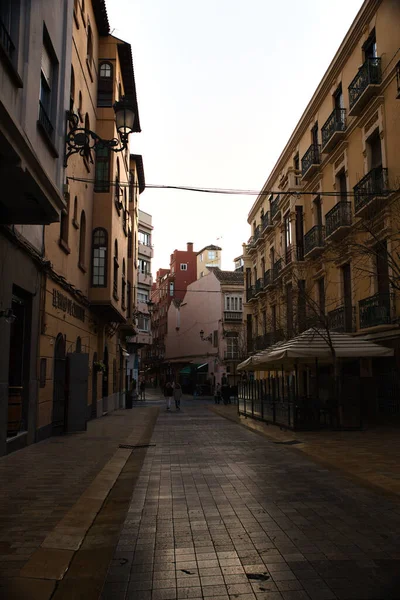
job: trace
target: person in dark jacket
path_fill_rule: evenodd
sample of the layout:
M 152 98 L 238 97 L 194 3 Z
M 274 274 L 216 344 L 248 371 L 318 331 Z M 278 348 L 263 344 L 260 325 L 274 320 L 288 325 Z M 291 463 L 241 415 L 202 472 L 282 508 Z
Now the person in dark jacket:
M 173 393 L 174 391 L 171 383 L 167 381 L 164 387 L 164 396 L 166 399 L 167 408 L 165 409 L 168 411 L 170 410 L 171 402 L 171 398 L 173 397 Z

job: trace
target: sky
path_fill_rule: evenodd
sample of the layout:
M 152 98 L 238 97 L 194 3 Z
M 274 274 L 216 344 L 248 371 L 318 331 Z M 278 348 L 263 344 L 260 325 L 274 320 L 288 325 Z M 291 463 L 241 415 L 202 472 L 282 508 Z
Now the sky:
M 131 152 L 143 155 L 146 184 L 249 190 L 259 191 L 267 178 L 362 4 L 361 0 L 209 0 L 106 0 L 111 33 L 131 44 L 142 133 L 131 135 Z M 170 255 L 175 249 L 186 249 L 186 242 L 193 242 L 197 251 L 209 244 L 216 244 L 222 247 L 222 269 L 234 269 L 233 259 L 242 254 L 242 244 L 251 236 L 247 216 L 256 196 L 232 196 L 147 188 L 140 196 L 140 208 L 153 216 L 153 253 L 152 272 L 168 267 Z

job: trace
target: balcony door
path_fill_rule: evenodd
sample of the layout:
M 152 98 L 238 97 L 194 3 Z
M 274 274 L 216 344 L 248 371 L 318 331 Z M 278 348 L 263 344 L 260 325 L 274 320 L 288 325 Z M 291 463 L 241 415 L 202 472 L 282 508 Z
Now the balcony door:
M 287 213 L 284 218 L 285 243 L 285 262 L 287 263 L 291 262 L 292 256 L 291 257 L 292 238 L 290 218 L 290 213 Z
M 311 137 L 312 145 L 316 146 L 317 144 L 318 146 L 318 123 L 317 121 L 313 127 L 312 126 L 311 133 Z
M 377 129 L 371 136 L 368 140 L 368 146 L 369 166 L 369 170 L 382 167 L 382 152 L 380 135 Z
M 319 196 L 317 196 L 313 202 L 314 206 L 314 214 L 315 224 L 319 227 L 323 226 L 322 225 L 322 208 L 321 201 Z
M 388 300 L 389 296 L 389 271 L 388 266 L 387 245 L 386 241 L 382 241 L 375 249 L 376 257 L 376 262 L 377 284 L 378 292 L 382 298 L 382 300 Z
M 344 98 L 341 84 L 334 94 L 334 107 L 336 110 L 340 110 L 344 109 Z
M 295 221 L 296 248 L 297 248 L 297 260 L 303 260 L 304 256 L 304 238 L 303 215 L 303 206 L 296 206 Z
M 351 271 L 350 264 L 345 264 L 342 268 L 343 293 L 344 305 L 344 311 L 345 331 L 352 331 L 352 321 L 353 317 L 352 304 L 352 292 L 351 275 Z
M 364 45 L 363 48 L 364 56 L 365 60 L 376 58 L 377 58 L 377 49 L 375 33 L 374 31 L 373 33 L 368 39 Z

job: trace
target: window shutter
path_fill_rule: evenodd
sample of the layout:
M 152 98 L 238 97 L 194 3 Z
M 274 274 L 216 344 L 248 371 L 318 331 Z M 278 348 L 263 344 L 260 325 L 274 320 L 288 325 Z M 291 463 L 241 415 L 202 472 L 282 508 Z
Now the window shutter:
M 45 46 L 43 44 L 42 48 L 41 65 L 41 70 L 44 76 L 49 87 L 51 87 L 51 78 L 52 64 L 50 56 Z

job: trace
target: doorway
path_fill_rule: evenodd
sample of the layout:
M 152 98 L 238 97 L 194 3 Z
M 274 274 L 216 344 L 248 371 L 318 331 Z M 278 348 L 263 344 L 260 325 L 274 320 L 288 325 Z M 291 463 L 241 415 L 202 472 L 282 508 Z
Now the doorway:
M 65 432 L 66 422 L 66 344 L 64 336 L 59 332 L 56 339 L 54 351 L 54 364 L 53 387 L 53 403 L 52 426 L 53 435 L 60 435 Z

